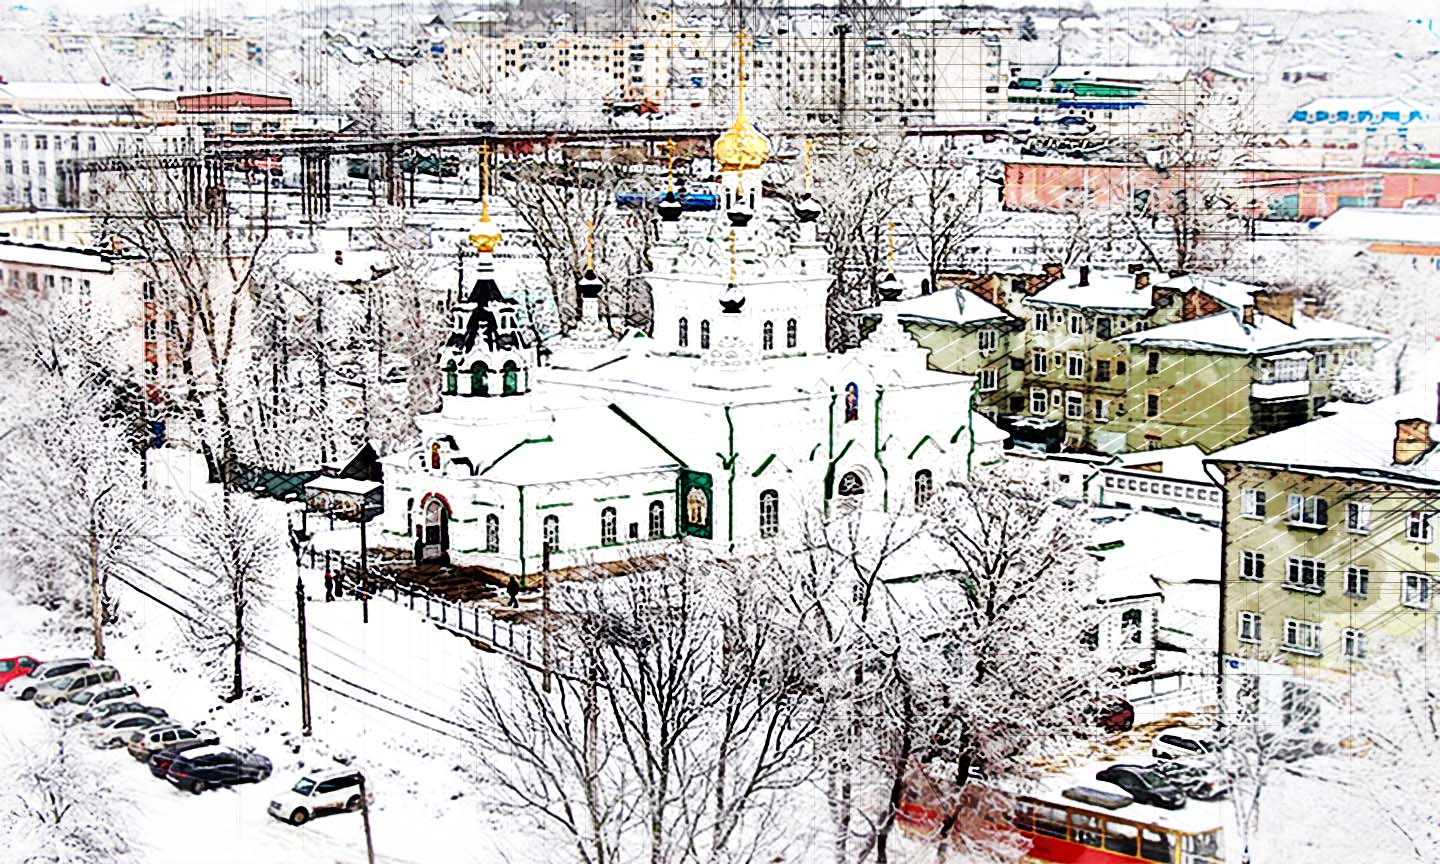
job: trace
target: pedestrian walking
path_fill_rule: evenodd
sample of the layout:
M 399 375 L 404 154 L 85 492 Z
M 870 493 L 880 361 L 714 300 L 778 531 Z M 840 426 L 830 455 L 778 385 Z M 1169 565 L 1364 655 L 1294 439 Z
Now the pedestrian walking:
M 334 580 L 330 570 L 327 569 L 324 574 L 325 598 L 326 603 L 334 600 Z
M 514 575 L 510 575 L 506 590 L 509 597 L 508 606 L 511 608 L 518 608 L 518 595 L 520 590 L 520 586 Z

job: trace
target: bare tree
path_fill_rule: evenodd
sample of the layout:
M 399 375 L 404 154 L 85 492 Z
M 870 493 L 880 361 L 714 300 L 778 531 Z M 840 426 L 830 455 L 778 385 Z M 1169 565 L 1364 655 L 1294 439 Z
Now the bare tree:
M 5 748 L 12 756 L 3 802 L 8 816 L 0 830 L 0 843 L 6 850 L 7 859 L 24 864 L 86 864 L 97 861 L 125 862 L 134 858 L 129 840 L 132 805 L 123 790 L 113 782 L 114 772 L 94 759 L 94 754 L 74 735 L 54 728 L 33 739 Z
M 931 291 L 937 286 L 940 272 L 957 264 L 967 242 L 979 234 L 985 181 L 978 165 L 963 158 L 955 148 L 946 148 L 934 151 L 911 145 L 905 157 L 912 184 L 917 187 L 912 195 L 912 207 L 902 216 L 904 228 L 915 237 L 916 251 L 927 269 Z

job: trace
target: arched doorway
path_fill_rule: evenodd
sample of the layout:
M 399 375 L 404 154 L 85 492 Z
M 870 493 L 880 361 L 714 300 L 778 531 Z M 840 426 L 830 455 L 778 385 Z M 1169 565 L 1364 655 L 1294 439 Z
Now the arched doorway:
M 518 368 L 513 361 L 506 361 L 503 367 L 503 395 L 515 395 L 518 391 Z
M 858 470 L 851 470 L 844 473 L 837 482 L 835 492 L 838 506 L 842 512 L 851 512 L 859 508 L 866 492 L 866 479 L 863 473 Z
M 429 499 L 424 505 L 423 522 L 419 561 L 448 560 L 448 546 L 449 542 L 448 529 L 450 514 L 444 502 L 437 497 Z

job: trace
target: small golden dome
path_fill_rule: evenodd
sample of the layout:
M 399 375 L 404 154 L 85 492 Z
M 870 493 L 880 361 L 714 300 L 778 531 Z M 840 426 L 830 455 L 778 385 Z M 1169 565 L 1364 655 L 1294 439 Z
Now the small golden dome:
M 468 239 L 478 252 L 487 253 L 492 253 L 502 239 L 502 233 L 490 220 L 487 211 L 481 217 Z
M 756 129 L 749 121 L 742 109 L 729 129 L 716 140 L 713 150 L 715 160 L 722 171 L 741 171 L 755 169 L 765 164 L 771 153 L 771 145 L 768 138 Z

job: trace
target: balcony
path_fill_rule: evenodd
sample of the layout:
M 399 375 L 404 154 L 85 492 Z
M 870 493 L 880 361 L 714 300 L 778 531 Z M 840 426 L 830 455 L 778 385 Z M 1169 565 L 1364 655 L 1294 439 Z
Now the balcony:
M 1261 400 L 1274 400 L 1291 399 L 1307 397 L 1310 392 L 1310 382 L 1305 379 L 1291 381 L 1282 381 L 1267 383 L 1256 381 L 1251 384 L 1250 395 L 1252 399 Z
M 1310 363 L 1311 355 L 1307 352 L 1291 352 L 1256 361 L 1252 375 L 1251 398 L 1261 400 L 1295 399 L 1308 396 L 1310 392 Z

